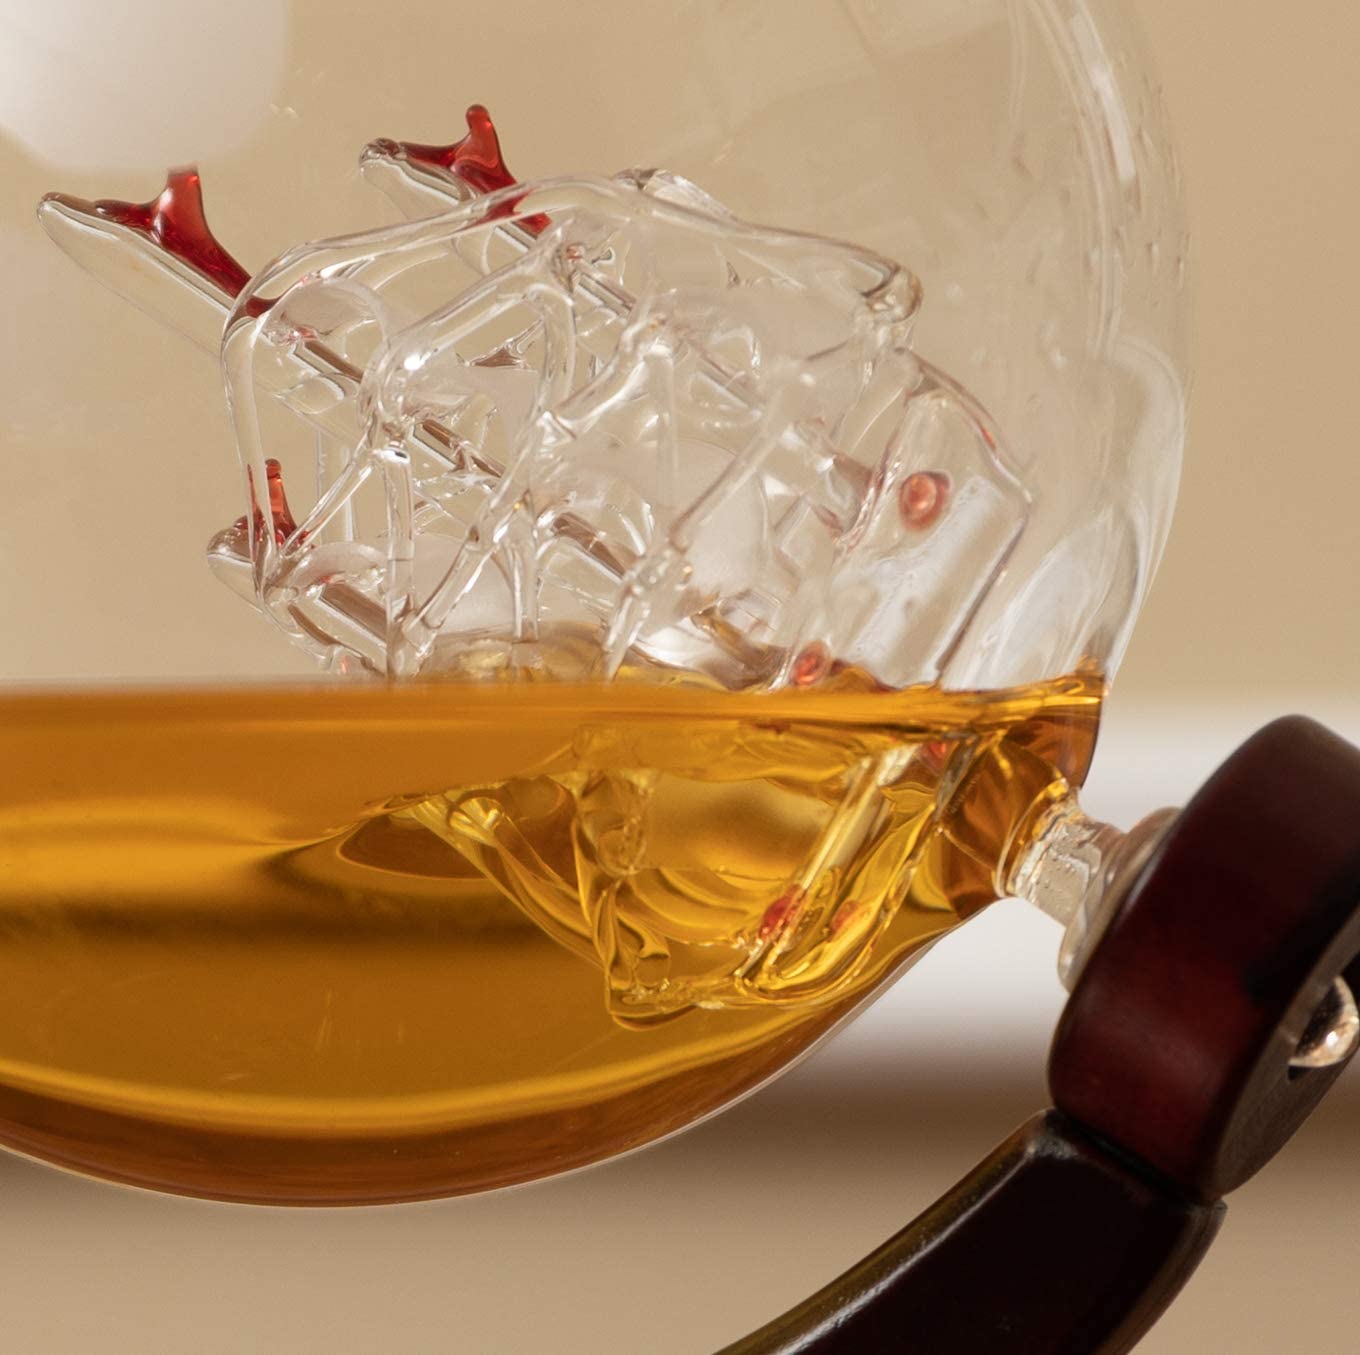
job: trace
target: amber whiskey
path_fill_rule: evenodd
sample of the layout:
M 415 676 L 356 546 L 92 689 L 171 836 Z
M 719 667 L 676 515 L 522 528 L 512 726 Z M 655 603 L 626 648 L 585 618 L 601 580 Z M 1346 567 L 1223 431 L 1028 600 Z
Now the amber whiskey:
M 1102 684 L 1080 675 L 1005 692 L 873 691 L 846 678 L 814 691 L 749 697 L 649 681 L 606 685 L 468 684 L 14 695 L 0 708 L 0 1143 L 87 1172 L 167 1189 L 246 1201 L 341 1203 L 434 1196 L 508 1184 L 602 1158 L 690 1122 L 772 1075 L 924 946 L 996 896 L 995 880 L 1047 803 L 1083 778 L 1094 740 Z

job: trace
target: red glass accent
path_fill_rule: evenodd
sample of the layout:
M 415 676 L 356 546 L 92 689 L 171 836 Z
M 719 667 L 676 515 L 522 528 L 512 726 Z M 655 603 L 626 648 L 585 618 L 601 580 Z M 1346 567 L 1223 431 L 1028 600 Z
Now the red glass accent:
M 951 488 L 949 477 L 942 472 L 914 472 L 904 480 L 899 489 L 898 500 L 900 515 L 905 526 L 914 530 L 922 530 L 934 524 L 942 514 L 948 502 Z
M 942 770 L 949 759 L 952 749 L 951 743 L 947 740 L 930 740 L 921 745 L 918 751 L 918 756 L 931 770 L 938 772 Z
M 280 465 L 276 459 L 266 459 L 267 486 L 272 522 L 276 540 L 280 545 L 297 530 L 297 525 L 287 501 Z
M 203 204 L 200 174 L 193 168 L 172 169 L 167 175 L 166 186 L 159 196 L 145 203 L 134 203 L 108 199 L 95 202 L 93 207 L 98 216 L 141 232 L 166 252 L 186 263 L 217 284 L 228 296 L 235 297 L 246 287 L 250 274 L 218 242 L 207 223 Z M 252 307 L 264 308 L 264 303 L 252 300 Z
M 478 194 L 489 194 L 518 183 L 504 160 L 495 126 L 487 109 L 482 104 L 473 104 L 466 111 L 468 134 L 456 143 L 440 145 L 404 141 L 391 143 L 404 152 L 408 160 L 436 167 L 465 183 Z M 525 219 L 520 223 L 533 234 L 540 234 L 550 222 L 546 215 L 536 214 Z M 504 209 L 497 209 L 496 216 L 509 215 L 513 207 L 507 204 Z
M 850 925 L 859 914 L 862 906 L 858 900 L 848 899 L 840 904 L 832 918 L 830 925 L 831 935 L 838 935 Z
M 268 494 L 274 539 L 281 547 L 297 530 L 297 524 L 287 500 L 280 464 L 276 459 L 269 458 L 265 461 Z M 256 503 L 253 472 L 247 467 L 247 479 L 252 503 Z M 257 534 L 263 532 L 263 516 L 257 504 L 255 509 L 256 527 Z M 246 530 L 246 519 L 243 515 L 234 524 L 237 531 Z M 305 532 L 301 539 L 307 538 Z
M 779 898 L 766 909 L 758 932 L 759 941 L 768 941 L 784 928 L 801 907 L 806 897 L 805 891 L 799 886 L 790 886 Z
M 794 661 L 791 674 L 794 685 L 802 687 L 813 685 L 828 674 L 832 666 L 831 656 L 826 646 L 820 642 L 814 642 L 803 649 Z

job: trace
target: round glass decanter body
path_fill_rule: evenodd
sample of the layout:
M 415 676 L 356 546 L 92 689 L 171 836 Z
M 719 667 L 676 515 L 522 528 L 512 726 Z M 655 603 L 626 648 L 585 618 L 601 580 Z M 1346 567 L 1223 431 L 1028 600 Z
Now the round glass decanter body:
M 1176 176 L 1146 63 L 1114 6 L 1068 0 L 708 4 L 478 10 L 476 53 L 457 85 L 492 111 L 449 104 L 449 64 L 469 15 L 431 5 L 408 31 L 341 42 L 333 18 L 298 7 L 288 37 L 301 62 L 281 75 L 268 23 L 242 35 L 233 116 L 157 200 L 144 172 L 198 153 L 159 124 L 85 162 L 40 118 L 18 156 L 21 181 L 67 191 L 43 205 L 43 226 L 81 264 L 221 358 L 232 421 L 212 397 L 212 363 L 147 326 L 111 352 L 114 308 L 48 246 L 36 271 L 86 327 L 60 363 L 47 291 L 20 297 L 30 346 L 19 363 L 11 503 L 33 499 L 38 458 L 71 478 L 73 547 L 53 559 L 40 511 L 14 523 L 15 557 L 52 560 L 45 598 L 8 598 L 7 634 L 33 638 L 10 675 L 29 680 L 278 677 L 320 657 L 330 685 L 10 695 L 0 732 L 11 774 L 0 819 L 6 982 L 0 1041 L 0 1140 L 38 1155 L 125 1180 L 229 1198 L 345 1202 L 481 1190 L 582 1164 L 654 1139 L 722 1106 L 786 1066 L 939 936 L 1037 867 L 1034 849 L 1087 772 L 1102 701 L 1159 556 L 1175 494 L 1184 428 L 1184 235 Z M 85 456 L 108 410 L 135 459 Z M 205 540 L 214 572 L 263 614 L 253 615 L 197 568 Z M 351 168 L 360 147 L 362 174 L 403 210 L 398 224 Z M 244 498 L 231 480 L 228 426 L 237 436 Z M 57 84 L 78 113 L 103 97 Z M 201 218 L 200 182 L 210 194 L 219 247 Z

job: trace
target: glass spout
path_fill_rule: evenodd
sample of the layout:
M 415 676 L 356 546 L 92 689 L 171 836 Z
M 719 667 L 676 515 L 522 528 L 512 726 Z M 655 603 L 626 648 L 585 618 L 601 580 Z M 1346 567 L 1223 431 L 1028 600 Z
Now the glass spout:
M 1085 965 L 1145 865 L 1176 822 L 1179 810 L 1165 808 L 1148 816 L 1127 833 L 1086 815 L 1072 794 L 1049 807 L 1028 848 L 1016 860 L 999 886 L 1006 894 L 1024 898 L 1065 927 L 1058 960 L 1058 975 L 1066 988 L 1073 989 Z M 1297 1071 L 1332 1067 L 1349 1059 L 1360 1044 L 1360 1009 L 1346 980 L 1338 976 L 1311 1019 L 1290 1064 Z

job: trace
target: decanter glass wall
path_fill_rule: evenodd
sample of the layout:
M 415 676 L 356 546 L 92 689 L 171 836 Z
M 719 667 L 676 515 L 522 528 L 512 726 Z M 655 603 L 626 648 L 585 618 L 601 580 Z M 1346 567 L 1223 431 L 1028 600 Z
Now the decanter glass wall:
M 111 130 L 107 99 L 78 78 L 79 62 L 48 62 L 50 79 L 28 91 L 13 164 L 19 199 L 56 186 L 93 197 L 150 197 L 167 163 L 198 159 L 216 232 L 251 271 L 288 246 L 393 219 L 392 209 L 353 172 L 357 155 L 375 133 L 433 142 L 456 140 L 468 102 L 489 105 L 518 178 L 657 165 L 693 181 L 743 220 L 839 238 L 902 263 L 923 285 L 912 349 L 976 397 L 1025 493 L 1023 528 L 955 640 L 892 676 L 973 689 L 1006 686 L 1087 667 L 1112 676 L 1161 549 L 1174 499 L 1183 434 L 1185 241 L 1175 171 L 1138 44 L 1113 4 L 1075 0 L 979 0 L 903 4 L 850 0 L 842 6 L 688 4 L 645 13 L 625 4 L 593 6 L 588 19 L 549 6 L 415 11 L 408 23 L 361 35 L 356 16 L 242 8 L 220 50 L 167 19 L 130 23 L 108 40 L 129 73 L 126 114 Z M 203 586 L 202 544 L 240 512 L 240 480 L 212 366 L 94 290 L 26 222 L 15 226 L 17 335 L 7 499 L 30 507 L 6 521 L 6 553 L 19 573 L 43 559 L 43 586 L 11 590 L 4 601 L 9 673 L 14 677 L 232 675 L 307 671 L 308 665 L 231 599 Z M 322 65 L 312 27 L 354 23 L 354 43 L 328 44 Z M 182 119 L 138 117 L 148 99 L 178 105 Z M 154 402 L 143 399 L 148 359 L 162 379 Z M 89 35 L 55 34 L 73 55 Z

